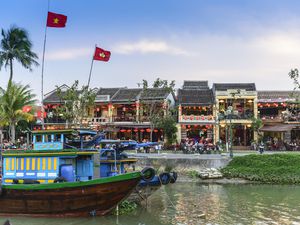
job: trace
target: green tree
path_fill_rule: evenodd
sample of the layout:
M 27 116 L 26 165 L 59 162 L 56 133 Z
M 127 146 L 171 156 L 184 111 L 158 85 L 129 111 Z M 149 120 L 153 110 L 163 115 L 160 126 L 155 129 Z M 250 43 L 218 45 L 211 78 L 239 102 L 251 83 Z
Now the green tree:
M 293 81 L 294 87 L 294 91 L 299 90 L 300 90 L 300 81 L 299 72 L 297 68 L 293 69 L 291 69 L 291 70 L 288 75 L 289 75 L 289 76 Z M 295 103 L 300 103 L 300 95 L 295 93 L 295 92 L 290 96 L 295 98 Z
M 34 105 L 35 101 L 35 96 L 29 88 L 29 85 L 25 85 L 25 86 L 11 82 L 9 83 L 6 90 L 2 89 L 0 91 L 0 125 L 9 127 L 9 132 L 10 140 L 15 144 L 16 134 L 16 127 L 20 121 L 32 121 L 34 118 L 33 114 L 29 112 L 24 112 L 23 109 L 24 106 L 30 106 Z
M 153 132 L 154 128 L 158 127 L 158 125 L 162 123 L 162 118 L 166 115 L 168 110 L 169 110 L 168 103 L 169 102 L 163 102 L 160 100 L 141 100 L 140 103 L 142 110 L 139 112 L 147 116 L 150 123 L 150 141 L 152 141 Z M 162 80 L 158 78 L 152 83 L 152 88 L 158 88 L 167 90 L 171 92 L 175 91 L 174 90 L 175 85 L 175 81 L 168 82 L 167 80 Z M 146 80 L 142 80 L 142 83 L 138 83 L 138 86 L 142 86 L 143 88 L 143 94 L 147 95 L 147 92 L 151 92 L 151 88 L 149 88 L 148 83 L 150 83 Z
M 259 136 L 259 140 L 261 140 L 262 136 L 262 132 L 260 130 L 263 126 L 263 121 L 259 118 L 253 117 L 252 120 L 252 124 L 251 126 L 253 131 L 256 132 L 257 132 L 258 136 Z
M 95 102 L 96 93 L 91 89 L 88 88 L 88 86 L 83 86 L 80 90 L 78 80 L 76 80 L 72 86 L 65 91 L 62 91 L 60 87 L 57 87 L 57 93 L 59 97 L 62 104 L 56 109 L 56 113 L 64 116 L 62 116 L 66 121 L 68 127 L 68 123 L 75 124 L 73 125 L 81 127 L 83 124 L 83 120 L 89 116 L 90 109 L 93 109 Z
M 174 115 L 170 112 L 168 112 L 166 116 L 162 117 L 159 119 L 157 124 L 158 128 L 162 129 L 164 130 L 164 134 L 167 141 L 166 140 L 167 145 L 171 145 L 176 142 L 177 136 L 177 130 L 176 123 L 177 121 Z
M 288 73 L 289 77 L 293 80 L 294 86 L 294 90 L 299 89 L 300 89 L 299 73 L 298 69 L 296 68 L 294 69 L 290 69 L 292 70 Z
M 37 61 L 38 57 L 36 53 L 31 50 L 32 44 L 29 39 L 27 31 L 21 28 L 16 27 L 12 26 L 9 30 L 6 31 L 2 29 L 1 33 L 2 37 L 0 45 L 0 70 L 4 66 L 5 68 L 10 67 L 10 73 L 9 82 L 11 82 L 13 78 L 13 64 L 14 60 L 20 63 L 23 67 L 27 69 L 32 70 L 32 65 L 38 66 L 39 65 Z

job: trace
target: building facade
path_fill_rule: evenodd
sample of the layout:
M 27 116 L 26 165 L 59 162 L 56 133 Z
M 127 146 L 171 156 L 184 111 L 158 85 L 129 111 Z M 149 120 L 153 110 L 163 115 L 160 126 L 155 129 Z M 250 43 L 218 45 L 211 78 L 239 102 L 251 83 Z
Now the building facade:
M 233 146 L 240 149 L 248 148 L 252 142 L 262 138 L 266 140 L 272 138 L 286 143 L 300 138 L 300 92 L 288 91 L 257 91 L 254 83 L 215 83 L 210 87 L 207 81 L 184 81 L 183 86 L 179 88 L 176 97 L 171 90 L 160 88 L 147 88 L 149 89 L 120 87 L 114 88 L 103 88 L 95 89 L 96 94 L 95 105 L 86 121 L 89 127 L 98 130 L 105 130 L 109 138 L 119 139 L 150 140 L 151 132 L 153 141 L 163 140 L 163 130 L 157 128 L 151 129 L 151 110 L 164 109 L 161 116 L 165 113 L 169 107 L 178 109 L 178 129 L 177 142 L 187 139 L 199 140 L 204 139 L 215 144 L 221 140 L 224 144 L 231 141 Z M 70 126 L 56 110 L 59 105 L 63 104 L 55 90 L 45 95 L 44 102 L 45 113 L 44 120 L 46 129 L 61 129 Z M 257 134 L 253 128 L 253 118 L 260 118 L 264 125 Z M 61 87 L 62 93 L 70 87 L 63 85 Z

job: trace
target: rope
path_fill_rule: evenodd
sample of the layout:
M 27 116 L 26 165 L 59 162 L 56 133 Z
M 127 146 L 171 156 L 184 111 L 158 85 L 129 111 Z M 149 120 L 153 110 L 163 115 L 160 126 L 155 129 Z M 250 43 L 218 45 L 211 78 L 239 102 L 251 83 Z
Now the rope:
M 166 191 L 165 192 L 165 193 L 169 202 L 170 202 L 174 209 L 176 210 L 176 208 L 174 204 L 171 200 L 171 199 Z M 161 179 L 159 175 L 158 177 L 161 185 L 163 185 Z

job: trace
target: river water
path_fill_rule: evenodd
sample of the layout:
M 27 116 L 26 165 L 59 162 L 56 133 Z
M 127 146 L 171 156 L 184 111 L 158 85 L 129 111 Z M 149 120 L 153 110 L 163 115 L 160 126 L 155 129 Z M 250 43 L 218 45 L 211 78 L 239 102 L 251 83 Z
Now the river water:
M 172 224 L 181 225 L 214 224 L 224 224 L 228 225 L 239 224 L 255 224 L 260 225 L 264 224 L 293 225 L 300 225 L 300 186 L 286 185 L 266 185 L 242 184 L 236 185 L 232 184 L 222 185 L 211 184 L 207 185 L 193 182 L 179 182 L 175 184 L 164 186 L 153 195 L 148 201 L 147 208 L 141 207 L 129 215 L 99 217 L 93 218 L 67 218 L 63 219 L 45 218 L 23 218 L 19 217 L 9 218 L 12 225 L 55 225 L 59 224 L 66 225 L 112 225 L 116 224 L 123 225 L 149 225 Z M 0 218 L 0 224 L 2 225 L 6 218 Z M 205 214 L 205 218 L 201 217 Z

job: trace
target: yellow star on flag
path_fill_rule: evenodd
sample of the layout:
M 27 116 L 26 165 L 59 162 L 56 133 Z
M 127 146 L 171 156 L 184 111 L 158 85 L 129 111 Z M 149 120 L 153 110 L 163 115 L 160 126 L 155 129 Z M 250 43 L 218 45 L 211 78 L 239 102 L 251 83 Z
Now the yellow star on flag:
M 59 19 L 58 18 L 54 18 L 53 22 L 54 24 L 58 24 L 59 23 Z
M 100 57 L 105 58 L 106 56 L 103 52 L 99 54 Z

